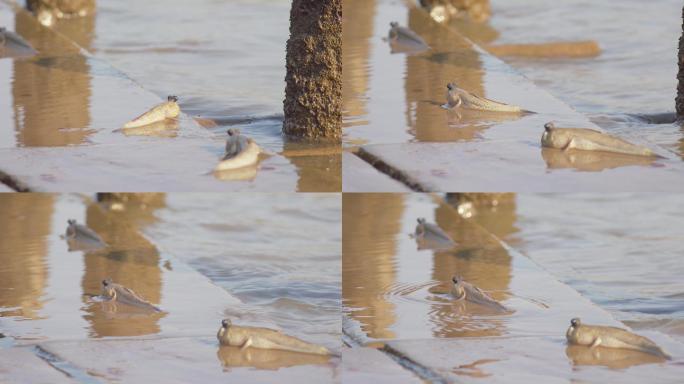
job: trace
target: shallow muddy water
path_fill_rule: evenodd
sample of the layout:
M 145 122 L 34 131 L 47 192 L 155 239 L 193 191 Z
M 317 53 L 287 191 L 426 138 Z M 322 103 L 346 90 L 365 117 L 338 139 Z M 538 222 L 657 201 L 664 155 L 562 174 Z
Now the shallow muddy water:
M 681 344 L 662 333 L 679 338 L 681 279 L 676 254 L 681 251 L 681 237 L 668 219 L 662 220 L 664 208 L 647 215 L 656 202 L 643 196 L 621 196 L 613 206 L 602 209 L 607 198 L 598 196 L 574 196 L 565 201 L 563 196 L 521 196 L 493 207 L 466 205 L 455 207 L 427 194 L 346 194 L 343 199 L 343 311 L 345 315 L 345 334 L 356 343 L 396 340 L 424 340 L 474 337 L 486 344 L 482 336 L 500 338 L 497 349 L 509 345 L 514 349 L 522 346 L 510 340 L 528 340 L 529 345 L 549 343 L 545 348 L 565 349 L 565 333 L 571 317 L 580 317 L 588 323 L 618 325 L 604 309 L 675 352 L 682 353 Z M 617 369 L 655 361 L 647 356 L 612 356 L 607 352 L 603 360 L 570 348 L 562 355 L 552 353 L 545 357 L 550 365 L 564 368 L 567 363 L 597 365 Z M 455 299 L 448 291 L 449 282 L 454 274 L 477 286 L 505 306 L 507 311 Z M 457 244 L 451 249 L 426 249 L 412 237 L 419 216 L 438 224 Z M 488 349 L 479 350 L 479 341 L 472 341 L 473 349 L 486 358 Z M 673 196 L 665 199 L 665 206 L 670 207 L 678 201 Z M 491 233 L 506 240 L 511 247 L 502 246 Z M 558 282 L 558 278 L 581 294 Z M 433 344 L 425 341 L 426 351 Z M 566 375 L 557 371 L 553 377 Z M 551 209 L 564 204 L 563 209 Z M 677 215 L 665 213 L 665 218 Z M 532 258 L 525 257 L 518 248 Z M 633 220 L 624 220 L 628 214 Z
M 510 58 L 504 59 L 539 85 L 581 112 L 588 114 L 597 125 L 618 133 L 635 133 L 651 141 L 656 142 L 682 155 L 684 151 L 683 133 L 678 124 L 652 124 L 639 116 L 674 112 L 677 79 L 677 44 L 682 32 L 681 2 L 674 0 L 657 1 L 644 8 L 643 2 L 632 0 L 619 2 L 574 0 L 554 3 L 552 7 L 543 0 L 510 1 L 494 0 L 492 4 L 492 18 L 489 25 L 499 33 L 495 43 L 517 43 L 580 40 L 596 40 L 602 48 L 602 55 L 589 59 L 558 59 L 533 60 Z
M 596 40 L 603 50 L 599 57 L 579 59 L 542 59 L 502 58 L 542 88 L 589 117 L 594 123 L 611 132 L 658 144 L 681 156 L 684 140 L 678 124 L 654 124 L 652 114 L 673 113 L 676 82 L 676 45 L 681 32 L 681 4 L 672 0 L 664 1 L 644 9 L 643 4 L 637 1 L 609 2 L 568 1 L 549 6 L 547 1 L 492 1 L 493 18 L 483 25 L 453 23 L 449 27 L 479 44 L 517 44 L 577 40 Z M 474 50 L 464 49 L 467 43 L 437 27 L 423 12 L 399 2 L 379 0 L 369 1 L 345 0 L 345 20 L 355 27 L 345 29 L 343 54 L 345 75 L 344 104 L 345 146 L 416 141 L 481 141 L 510 138 L 500 126 L 511 122 L 508 131 L 527 122 L 526 117 L 468 115 L 456 116 L 438 107 L 445 101 L 446 83 L 454 79 L 469 91 L 502 101 L 525 101 L 525 96 L 502 92 L 487 71 L 490 64 L 486 57 Z M 424 38 L 432 49 L 421 53 L 393 53 L 385 40 L 391 20 L 410 27 Z M 564 116 L 552 114 L 544 118 L 562 120 Z M 656 116 L 657 120 L 668 120 L 668 116 Z M 492 95 L 506 95 L 510 99 L 502 99 Z
M 154 150 L 154 146 L 182 142 L 191 150 L 211 153 L 218 160 L 222 154 L 228 127 L 241 129 L 242 133 L 254 139 L 267 153 L 280 155 L 262 159 L 259 175 L 265 178 L 274 173 L 293 175 L 294 191 L 340 191 L 341 156 L 336 143 L 305 144 L 288 141 L 281 135 L 285 69 L 285 45 L 289 32 L 289 1 L 242 0 L 227 2 L 202 1 L 198 2 L 145 2 L 129 1 L 98 4 L 97 13 L 85 17 L 61 20 L 53 27 L 62 37 L 41 26 L 25 12 L 14 12 L 8 4 L 0 1 L 0 24 L 18 32 L 38 50 L 38 55 L 30 58 L 0 60 L 0 85 L 9 92 L 0 104 L 1 117 L 0 148 L 124 145 L 148 145 L 151 152 L 168 162 L 173 159 Z M 114 130 L 159 102 L 155 95 L 162 99 L 177 94 L 182 111 L 189 116 L 202 118 L 203 129 L 185 118 L 177 125 L 125 135 Z M 215 164 L 198 165 L 198 173 L 210 170 Z M 251 182 L 258 175 L 248 175 L 237 178 Z M 236 179 L 235 175 L 219 176 L 225 182 Z M 84 55 L 72 41 L 94 55 Z
M 340 343 L 340 226 L 338 222 L 340 203 L 338 195 L 262 195 L 244 196 L 212 194 L 159 195 L 143 204 L 108 204 L 92 202 L 86 195 L 6 194 L 0 197 L 2 238 L 0 245 L 0 329 L 15 344 L 39 341 L 103 339 L 124 336 L 143 336 L 147 338 L 192 337 L 202 341 L 191 347 L 206 355 L 218 350 L 215 335 L 223 318 L 231 318 L 235 324 L 278 328 L 290 334 L 338 351 Z M 112 306 L 99 300 L 101 282 L 105 277 L 124 285 L 161 308 L 163 312 L 152 312 L 124 305 Z M 71 249 L 62 235 L 69 217 L 86 224 L 102 237 L 108 246 L 104 249 L 84 251 Z M 217 367 L 237 359 L 236 352 L 218 354 Z M 262 362 L 272 370 L 278 368 L 278 356 L 271 354 Z M 286 366 L 313 363 L 305 359 L 295 359 L 285 356 Z M 233 361 L 240 366 L 259 366 L 258 352 L 252 365 L 247 361 Z M 314 364 L 329 363 L 318 358 Z M 2 342 L 8 348 L 12 342 Z
M 681 255 L 684 242 L 684 231 L 679 224 L 684 213 L 684 200 L 681 195 L 653 194 L 617 194 L 608 196 L 586 195 L 518 195 L 515 234 L 502 234 L 517 248 L 528 254 L 542 266 L 600 306 L 610 311 L 616 318 L 637 329 L 649 329 L 661 331 L 684 341 L 684 281 L 681 277 L 684 271 Z

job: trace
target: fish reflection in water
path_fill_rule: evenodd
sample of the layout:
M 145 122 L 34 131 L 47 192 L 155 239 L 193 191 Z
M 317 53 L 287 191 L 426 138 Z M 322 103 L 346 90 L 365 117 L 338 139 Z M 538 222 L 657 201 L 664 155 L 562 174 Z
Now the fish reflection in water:
M 302 365 L 321 365 L 328 364 L 335 357 L 309 354 L 287 351 L 258 349 L 250 348 L 243 350 L 239 347 L 227 346 L 220 346 L 217 352 L 217 358 L 227 372 L 231 368 L 248 367 L 265 370 L 276 370 L 284 368 Z
M 229 170 L 215 170 L 212 172 L 215 177 L 220 180 L 225 181 L 251 181 L 255 179 L 257 175 L 259 166 L 256 164 L 252 165 Z
M 68 225 L 64 237 L 67 241 L 69 252 L 78 251 L 92 251 L 101 249 L 106 247 L 107 245 L 95 231 L 82 224 L 78 224 L 75 219 L 70 219 L 67 221 Z
M 121 132 L 127 136 L 144 136 L 165 137 L 170 138 L 177 137 L 179 125 L 177 120 L 173 119 L 168 119 L 156 122 L 138 127 L 114 130 L 114 132 Z
M 392 54 L 399 53 L 419 53 L 427 50 L 430 48 L 426 42 L 416 33 L 409 28 L 401 26 L 396 22 L 390 22 L 390 30 L 386 39 L 390 46 Z
M 592 349 L 585 346 L 573 345 L 568 345 L 565 351 L 566 355 L 575 366 L 604 366 L 613 369 L 625 369 L 637 365 L 657 363 L 662 363 L 667 360 L 663 357 L 639 351 L 624 349 L 607 348 L 599 346 Z
M 541 148 L 541 155 L 546 164 L 548 169 L 564 169 L 569 168 L 584 172 L 599 172 L 608 169 L 613 169 L 628 166 L 658 166 L 657 157 L 638 156 L 606 152 L 595 151 L 569 150 L 564 150 L 552 148 Z
M 454 240 L 442 229 L 436 224 L 428 223 L 425 218 L 418 218 L 415 233 L 412 235 L 416 240 L 419 250 L 425 249 L 446 250 L 453 248 L 456 244 Z

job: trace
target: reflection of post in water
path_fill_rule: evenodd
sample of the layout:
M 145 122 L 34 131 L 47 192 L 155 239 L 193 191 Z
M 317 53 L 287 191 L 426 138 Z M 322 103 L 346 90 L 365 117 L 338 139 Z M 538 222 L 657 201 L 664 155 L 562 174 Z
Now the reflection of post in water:
M 492 237 L 490 233 L 475 225 L 470 224 L 458 214 L 456 210 L 445 202 L 436 207 L 435 216 L 437 224 L 453 237 L 457 244 L 453 250 L 434 252 L 434 262 L 433 279 L 448 283 L 455 274 L 485 291 L 493 291 L 490 295 L 498 301 L 507 297 L 496 291 L 508 291 L 511 275 L 511 258 L 507 251 Z M 437 337 L 480 336 L 492 336 L 501 335 L 504 331 L 499 320 L 493 315 L 490 322 L 484 316 L 478 321 L 482 324 L 475 329 L 471 327 L 461 327 L 454 320 L 453 307 L 441 304 L 434 306 L 433 317 L 437 326 L 434 332 Z M 514 223 L 514 218 L 506 216 L 514 215 L 514 211 L 502 211 L 501 221 Z M 466 309 L 472 310 L 473 306 Z M 462 316 L 469 315 L 465 312 Z
M 342 292 L 346 307 L 359 308 L 350 315 L 359 322 L 368 336 L 374 338 L 393 338 L 394 334 L 388 328 L 395 323 L 394 306 L 377 293 L 396 283 L 396 272 L 393 267 L 397 246 L 395 236 L 400 230 L 403 211 L 403 194 L 343 194 L 343 275 Z
M 462 88 L 479 95 L 484 95 L 482 63 L 477 52 L 471 48 L 469 43 L 457 34 L 432 21 L 424 10 L 414 7 L 409 10 L 409 27 L 425 39 L 433 49 L 424 54 L 407 56 L 407 70 L 405 84 L 407 124 L 417 139 L 424 141 L 439 141 L 472 140 L 486 127 L 474 118 L 471 125 L 467 121 L 459 121 L 456 114 L 450 114 L 439 106 L 446 101 L 447 83 L 454 81 Z M 450 123 L 459 127 L 450 128 Z
M 337 142 L 331 142 L 327 144 L 315 144 L 291 141 L 285 141 L 283 150 L 283 154 L 297 169 L 298 176 L 297 187 L 297 192 L 337 192 L 341 191 L 342 185 L 342 165 L 341 148 Z
M 27 9 L 34 13 L 36 17 L 43 25 L 48 26 L 58 25 L 60 21 L 77 19 L 94 14 L 95 7 L 95 0 L 26 0 Z
M 2 193 L 0 199 L 0 251 L 0 308 L 18 308 L 11 311 L 4 312 L 2 316 L 19 316 L 32 319 L 37 318 L 38 312 L 43 306 L 41 298 L 45 296 L 45 290 L 49 273 L 46 258 L 48 247 L 47 241 L 51 231 L 51 218 L 54 208 L 54 195 L 34 193 L 30 194 Z
M 17 140 L 21 146 L 59 146 L 82 143 L 90 132 L 86 130 L 90 123 L 89 109 L 91 90 L 89 66 L 85 57 L 79 53 L 77 48 L 58 36 L 51 30 L 40 27 L 34 18 L 26 12 L 17 12 L 15 18 L 17 32 L 26 38 L 39 53 L 39 57 L 29 60 L 15 60 L 12 92 Z M 73 21 L 78 24 L 69 33 L 70 37 L 78 41 L 86 48 L 92 44 L 94 25 L 94 16 L 90 15 Z M 64 29 L 69 30 L 67 26 L 72 24 L 65 24 Z
M 156 304 L 160 302 L 162 282 L 161 270 L 159 266 L 159 254 L 155 246 L 147 241 L 140 233 L 141 225 L 148 225 L 154 222 L 153 209 L 142 209 L 135 207 L 135 203 L 127 202 L 123 210 L 106 210 L 98 203 L 93 203 L 87 208 L 86 217 L 87 225 L 101 235 L 110 247 L 106 250 L 85 255 L 85 270 L 82 283 L 84 295 L 97 295 L 101 294 L 102 280 L 108 278 L 131 289 L 149 301 Z M 92 333 L 95 337 L 144 335 L 159 332 L 158 320 L 165 314 L 138 310 L 129 306 L 121 305 L 113 306 L 105 303 L 93 302 L 86 298 L 88 303 L 85 310 L 89 314 L 84 317 L 91 323 Z
M 343 73 L 342 96 L 343 110 L 346 119 L 356 120 L 357 117 L 367 115 L 365 96 L 368 90 L 369 76 L 368 70 L 370 55 L 375 13 L 375 0 L 343 0 L 343 6 L 342 51 Z
M 491 9 L 489 0 L 420 0 L 419 3 L 428 11 L 435 21 L 442 22 L 448 22 L 456 20 L 466 20 L 479 23 L 486 22 L 491 17 Z
M 501 239 L 505 239 L 519 230 L 515 227 L 516 215 L 516 197 L 514 193 L 449 193 L 446 197 L 447 203 L 453 206 L 464 217 L 468 217 Z

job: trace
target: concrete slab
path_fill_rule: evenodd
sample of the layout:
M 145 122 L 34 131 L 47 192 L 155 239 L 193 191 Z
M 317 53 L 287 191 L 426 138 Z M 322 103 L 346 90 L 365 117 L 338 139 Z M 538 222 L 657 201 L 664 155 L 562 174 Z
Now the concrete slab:
M 0 350 L 0 382 L 9 384 L 18 383 L 52 384 L 73 383 L 77 382 L 51 366 L 36 355 L 31 347 L 26 347 L 22 348 L 14 348 L 6 350 Z
M 359 155 L 368 161 L 381 163 L 383 171 L 393 174 L 416 190 L 447 192 L 451 191 L 468 192 L 570 192 L 574 191 L 593 192 L 679 192 L 684 191 L 684 163 L 677 160 L 642 158 L 638 157 L 604 154 L 582 151 L 565 152 L 553 149 L 542 149 L 535 134 L 535 140 L 524 141 L 506 140 L 473 143 L 416 143 L 368 145 L 360 148 Z
M 389 384 L 398 383 L 423 383 L 415 374 L 403 368 L 385 353 L 373 348 L 359 347 L 357 348 L 344 348 L 342 352 L 342 382 L 347 383 Z
M 369 164 L 352 153 L 344 152 L 342 156 L 343 166 L 342 170 L 343 184 L 343 192 L 410 192 L 410 189 L 401 183 L 382 173 Z
M 277 382 L 292 383 L 309 382 L 324 383 L 335 382 L 336 368 L 341 359 L 297 353 L 251 349 L 244 351 L 231 347 L 220 347 L 215 338 L 190 339 L 186 337 L 160 340 L 120 340 L 98 341 L 76 341 L 43 343 L 42 347 L 58 359 L 66 361 L 93 376 L 107 381 L 133 383 L 161 382 L 165 383 L 214 382 L 234 382 L 267 383 Z
M 677 382 L 681 376 L 681 369 L 677 363 L 668 362 L 639 352 L 602 348 L 594 353 L 586 347 L 568 347 L 563 337 L 502 337 L 498 338 L 468 338 L 425 340 L 400 340 L 388 342 L 386 348 L 393 353 L 406 358 L 429 369 L 449 382 L 468 383 L 485 381 L 489 383 L 533 382 L 555 383 L 580 382 L 619 382 L 624 383 L 663 382 Z
M 216 175 L 209 173 L 220 157 L 221 147 L 201 139 L 187 139 L 183 141 L 167 141 L 162 144 L 140 141 L 122 145 L 100 145 L 94 146 L 13 148 L 0 150 L 0 169 L 24 183 L 31 191 L 77 191 L 88 193 L 103 191 L 150 192 L 233 191 L 296 191 L 298 178 L 296 168 L 284 157 L 274 156 L 264 160 L 256 167 L 222 173 Z

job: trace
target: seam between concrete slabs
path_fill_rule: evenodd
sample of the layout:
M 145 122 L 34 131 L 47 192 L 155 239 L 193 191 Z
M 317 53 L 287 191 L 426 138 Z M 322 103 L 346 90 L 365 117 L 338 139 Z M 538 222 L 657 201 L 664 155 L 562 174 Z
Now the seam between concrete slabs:
M 425 188 L 419 183 L 413 180 L 404 172 L 391 166 L 383 161 L 379 158 L 371 154 L 362 147 L 354 154 L 363 160 L 367 162 L 377 170 L 402 183 L 415 192 L 430 192 L 430 190 Z

